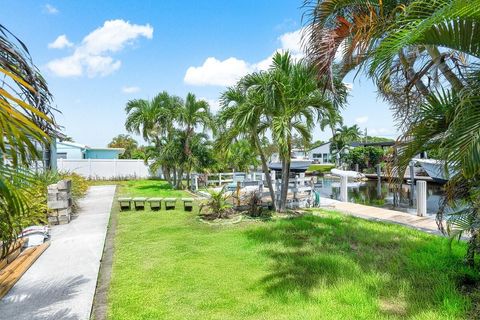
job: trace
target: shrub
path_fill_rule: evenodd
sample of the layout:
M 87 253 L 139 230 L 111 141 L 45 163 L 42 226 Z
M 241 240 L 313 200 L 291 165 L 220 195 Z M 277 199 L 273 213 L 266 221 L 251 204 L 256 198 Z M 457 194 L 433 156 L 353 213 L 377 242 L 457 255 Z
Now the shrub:
M 219 191 L 215 191 L 209 190 L 210 198 L 205 202 L 201 204 L 199 210 L 199 214 L 203 217 L 209 219 L 225 218 L 229 216 L 233 211 L 232 205 L 228 201 L 232 196 L 226 193 L 224 187 Z M 206 213 L 202 215 L 202 211 L 206 208 Z
M 82 198 L 85 195 L 88 188 L 88 184 L 85 178 L 75 173 L 48 171 L 43 172 L 34 173 L 26 185 L 23 191 L 28 201 L 28 214 L 23 217 L 21 223 L 24 226 L 35 224 L 42 224 L 47 223 L 48 214 L 47 201 L 47 186 L 53 184 L 61 180 L 68 179 L 72 180 L 72 191 L 73 209 L 75 212 L 78 208 L 78 199 Z

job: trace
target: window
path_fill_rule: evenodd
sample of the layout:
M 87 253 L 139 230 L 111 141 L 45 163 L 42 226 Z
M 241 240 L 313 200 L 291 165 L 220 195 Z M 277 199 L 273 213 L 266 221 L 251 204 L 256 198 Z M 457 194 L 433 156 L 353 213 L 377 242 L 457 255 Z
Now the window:
M 61 153 L 57 153 L 57 159 L 67 159 L 67 153 L 65 152 L 59 152 Z
M 312 157 L 315 159 L 320 159 L 322 155 L 318 153 L 313 153 Z
M 330 160 L 328 158 L 328 154 L 326 153 L 324 153 L 323 156 L 323 162 L 327 162 Z

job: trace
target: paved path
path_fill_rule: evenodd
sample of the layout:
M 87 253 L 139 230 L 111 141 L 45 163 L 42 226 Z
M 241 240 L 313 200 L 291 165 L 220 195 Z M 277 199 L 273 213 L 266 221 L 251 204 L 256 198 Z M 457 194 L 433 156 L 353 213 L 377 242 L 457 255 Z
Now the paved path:
M 77 218 L 72 220 L 70 224 L 53 227 L 51 231 L 51 245 L 39 258 L 10 291 L 0 302 L 0 319 L 31 320 L 47 319 L 84 320 L 89 319 L 93 301 L 99 268 L 113 199 L 115 191 L 115 186 L 94 186 L 89 189 L 86 197 L 80 201 L 80 211 Z
M 442 234 L 438 229 L 436 222 L 432 217 L 420 217 L 408 213 L 381 208 L 346 202 L 342 202 L 322 197 L 320 201 L 322 207 L 326 208 L 330 208 L 358 217 L 373 220 L 387 221 L 403 225 L 432 234 Z

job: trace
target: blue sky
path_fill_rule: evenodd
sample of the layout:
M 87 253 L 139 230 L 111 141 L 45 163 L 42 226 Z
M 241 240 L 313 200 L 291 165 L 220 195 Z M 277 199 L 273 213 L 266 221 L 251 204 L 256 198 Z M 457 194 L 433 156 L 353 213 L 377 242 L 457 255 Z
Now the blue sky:
M 209 101 L 214 109 L 218 108 L 217 99 L 222 90 L 246 72 L 265 68 L 271 55 L 278 49 L 287 49 L 300 56 L 301 52 L 298 42 L 303 10 L 300 6 L 304 0 L 274 1 L 172 1 L 26 1 L 1 0 L 0 22 L 25 42 L 29 48 L 35 62 L 44 75 L 55 98 L 55 104 L 63 113 L 56 118 L 58 122 L 65 127 L 65 133 L 78 142 L 94 146 L 104 146 L 117 134 L 124 133 L 125 105 L 128 100 L 138 98 L 150 98 L 162 90 L 184 97 L 189 91 Z M 374 86 L 363 77 L 358 77 L 354 82 L 351 74 L 345 81 L 353 83 L 349 104 L 342 114 L 347 125 L 357 124 L 363 128 L 367 128 L 370 135 L 394 137 L 396 132 L 388 105 L 377 99 Z M 314 135 L 316 139 L 329 139 L 329 131 L 323 133 L 316 129 Z

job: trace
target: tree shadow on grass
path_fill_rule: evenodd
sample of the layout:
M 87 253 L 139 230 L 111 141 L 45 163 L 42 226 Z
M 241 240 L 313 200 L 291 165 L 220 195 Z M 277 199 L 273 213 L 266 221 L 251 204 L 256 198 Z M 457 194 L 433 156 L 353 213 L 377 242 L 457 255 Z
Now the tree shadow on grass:
M 389 316 L 410 315 L 430 309 L 440 309 L 445 300 L 457 300 L 463 302 L 462 298 L 454 289 L 454 271 L 462 266 L 460 256 L 450 253 L 446 246 L 446 240 L 441 238 L 419 233 L 412 230 L 369 222 L 350 217 L 327 214 L 321 217 L 310 215 L 268 223 L 261 227 L 245 231 L 248 238 L 264 246 L 263 252 L 271 261 L 269 272 L 261 281 L 260 285 L 264 288 L 266 294 L 281 299 L 287 299 L 293 293 L 307 299 L 315 299 L 313 292 L 322 288 L 329 288 L 345 281 L 361 281 L 367 276 L 383 275 L 374 283 L 366 281 L 360 285 L 367 290 L 370 296 L 376 297 L 388 306 L 383 311 Z M 404 303 L 398 311 L 399 302 L 395 302 L 401 291 L 404 298 Z M 392 309 L 388 307 L 392 300 L 394 305 Z

